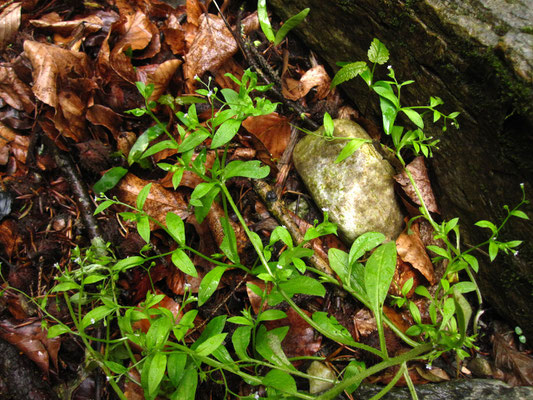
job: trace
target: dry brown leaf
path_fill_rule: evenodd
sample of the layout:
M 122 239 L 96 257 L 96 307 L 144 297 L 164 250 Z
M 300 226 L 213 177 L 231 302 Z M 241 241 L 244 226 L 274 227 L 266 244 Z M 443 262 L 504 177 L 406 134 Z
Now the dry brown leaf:
M 152 94 L 149 99 L 149 101 L 156 101 L 166 90 L 168 85 L 182 62 L 181 60 L 174 59 L 166 61 L 159 65 L 153 73 L 148 75 L 146 82 L 147 84 L 154 83 L 154 90 Z
M 32 64 L 34 84 L 32 90 L 36 97 L 44 103 L 56 108 L 59 102 L 57 82 L 61 79 L 71 78 L 75 76 L 82 77 L 90 77 L 90 72 L 88 59 L 86 53 L 77 52 L 66 50 L 56 46 L 28 40 L 24 42 L 24 52 Z
M 409 263 L 427 279 L 429 283 L 433 285 L 435 282 L 435 275 L 433 265 L 426 251 L 425 246 L 421 240 L 417 221 L 411 225 L 412 233 L 402 232 L 396 241 L 397 251 L 398 254 L 403 261 Z
M 111 109 L 102 105 L 96 104 L 87 109 L 86 116 L 87 120 L 93 124 L 103 126 L 107 128 L 112 134 L 115 140 L 119 140 L 121 124 L 122 124 L 122 116 L 116 113 Z
M 282 347 L 285 353 L 289 357 L 293 357 L 312 356 L 320 349 L 322 341 L 322 335 L 316 335 L 314 330 L 294 309 L 290 308 L 286 312 L 287 318 L 273 321 L 269 321 L 265 323 L 268 330 L 283 326 L 289 326 L 289 329 L 285 337 L 282 342 Z M 305 314 L 307 314 L 310 318 L 311 314 L 307 311 L 303 310 Z
M 83 24 L 85 34 L 86 33 L 92 33 L 96 32 L 102 28 L 104 24 L 101 18 L 94 14 L 85 17 L 67 21 L 62 20 L 58 13 L 53 12 L 42 16 L 39 20 L 29 20 L 30 23 L 37 28 L 45 29 L 51 32 L 57 33 L 63 36 L 69 36 L 79 25 Z
M 119 39 L 111 51 L 109 57 L 109 63 L 115 72 L 124 79 L 132 83 L 136 82 L 136 74 L 130 59 L 125 53 L 127 51 L 133 51 L 146 49 L 151 44 L 152 40 L 159 40 L 159 33 L 156 27 L 143 12 L 138 11 L 134 14 L 123 14 L 122 23 L 118 24 L 115 30 L 119 35 Z M 157 49 L 151 56 L 155 55 L 159 49 Z
M 161 31 L 164 35 L 164 41 L 170 48 L 175 55 L 184 55 L 186 47 L 185 35 L 185 31 L 175 15 L 171 14 L 165 21 Z
M 450 379 L 449 375 L 442 369 L 437 367 L 433 367 L 429 368 L 429 365 L 422 366 L 418 366 L 414 367 L 421 377 L 431 382 L 438 382 L 449 381 Z
M 420 156 L 417 157 L 406 167 L 412 175 L 417 186 L 421 194 L 425 204 L 429 211 L 439 213 L 439 212 L 435 197 L 433 193 L 424 161 L 424 157 Z M 395 180 L 401 185 L 404 191 L 414 203 L 419 205 L 421 204 L 412 185 L 407 175 L 404 170 L 402 173 L 395 176 Z
M 191 215 L 184 197 L 179 191 L 170 191 L 164 188 L 159 183 L 152 183 L 151 189 L 144 206 L 144 211 L 151 217 L 163 224 L 166 224 L 166 213 L 172 212 L 184 219 Z M 119 183 L 116 188 L 117 196 L 120 201 L 135 206 L 137 197 L 141 189 L 149 183 L 139 178 L 133 174 L 128 173 Z
M 19 325 L 9 320 L 4 320 L 0 322 L 0 337 L 16 347 L 30 359 L 37 364 L 42 371 L 47 374 L 49 373 L 49 361 L 52 361 L 57 371 L 57 357 L 61 341 L 61 337 L 47 338 L 47 332 L 42 329 L 40 320 L 35 320 L 29 324 Z
M 2 50 L 7 46 L 12 43 L 18 31 L 20 25 L 21 19 L 21 2 L 16 2 L 11 4 L 4 9 L 0 15 L 0 50 Z
M 187 22 L 188 22 L 196 26 L 200 26 L 200 17 L 203 13 L 202 7 L 201 6 L 198 0 L 187 0 L 186 3 Z
M 33 95 L 30 88 L 18 78 L 13 67 L 6 65 L 0 65 L 0 97 L 9 105 L 15 109 L 29 113 L 33 111 L 34 107 L 33 100 L 32 102 Z
M 199 31 L 185 57 L 184 70 L 184 76 L 190 88 L 194 88 L 194 76 L 200 76 L 208 70 L 214 70 L 220 67 L 231 57 L 237 52 L 237 44 L 231 33 L 227 28 L 222 18 L 211 14 L 202 14 L 200 17 L 200 24 Z M 242 24 L 245 34 L 257 27 L 257 14 L 254 14 L 244 19 Z
M 23 238 L 19 235 L 19 231 L 17 226 L 17 222 L 11 219 L 4 219 L 0 224 L 0 242 L 8 258 L 11 259 L 12 255 L 17 253 L 19 247 L 23 246 Z
M 312 88 L 316 87 L 318 91 L 316 95 L 318 99 L 324 99 L 330 92 L 331 79 L 322 65 L 318 65 L 306 71 L 299 81 L 289 78 L 283 79 L 283 87 L 282 92 L 285 98 L 296 101 L 304 97 Z
M 242 123 L 243 127 L 259 139 L 270 152 L 273 159 L 279 159 L 285 150 L 290 139 L 291 129 L 288 119 L 274 112 L 270 114 L 256 117 L 249 117 Z
M 508 343 L 504 335 L 495 332 L 493 335 L 493 351 L 496 368 L 512 371 L 512 377 L 507 380 L 509 384 L 518 385 L 533 385 L 533 358 L 517 350 L 510 345 Z
M 30 141 L 29 137 L 20 135 L 15 131 L 6 126 L 0 122 L 0 146 L 2 149 L 4 151 L 11 152 L 19 162 L 25 163 L 29 145 Z M 4 162 L 0 162 L 1 165 L 5 165 L 7 162 L 7 158 Z

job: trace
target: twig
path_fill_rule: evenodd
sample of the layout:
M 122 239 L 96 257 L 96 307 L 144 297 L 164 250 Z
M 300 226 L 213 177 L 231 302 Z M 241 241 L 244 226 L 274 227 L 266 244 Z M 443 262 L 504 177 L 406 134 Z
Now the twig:
M 290 162 L 294 148 L 298 139 L 299 134 L 299 130 L 295 126 L 291 126 L 291 133 L 289 142 L 280 159 L 277 165 L 279 170 L 276 181 L 275 186 L 276 194 L 279 198 L 286 181 L 290 167 Z
M 278 196 L 276 195 L 273 187 L 263 180 L 257 179 L 259 180 L 252 180 L 254 189 L 258 194 L 266 205 L 268 209 L 280 224 L 287 228 L 296 244 L 301 244 L 304 240 L 304 234 L 302 234 L 297 225 L 291 217 L 291 213 L 279 199 L 278 201 Z M 308 259 L 311 265 L 325 274 L 335 277 L 334 273 L 329 266 L 327 261 L 315 254 Z

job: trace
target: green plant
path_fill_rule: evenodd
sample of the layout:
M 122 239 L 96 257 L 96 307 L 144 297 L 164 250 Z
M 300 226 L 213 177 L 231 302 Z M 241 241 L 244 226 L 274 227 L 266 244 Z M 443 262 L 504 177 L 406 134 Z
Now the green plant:
M 266 7 L 266 0 L 258 0 L 257 11 L 258 9 L 258 16 L 261 28 L 267 39 L 275 45 L 273 46 L 278 46 L 285 38 L 290 31 L 301 23 L 309 13 L 310 9 L 306 8 L 290 18 L 283 24 L 279 30 L 275 33 L 272 28 Z
M 226 397 L 233 395 L 225 377 L 232 373 L 251 385 L 265 385 L 269 399 L 288 398 L 316 398 L 299 390 L 294 377 L 325 380 L 335 385 L 316 399 L 333 399 L 342 391 L 353 392 L 362 380 L 389 367 L 398 366 L 395 378 L 377 395 L 382 397 L 403 375 L 415 399 L 417 395 L 407 370 L 407 362 L 417 359 L 430 361 L 443 352 L 453 350 L 461 357 L 467 356 L 464 347 L 472 347 L 474 337 L 467 334 L 472 309 L 461 294 L 475 291 L 480 296 L 473 274 L 477 269 L 477 261 L 471 252 L 487 244 L 492 258 L 500 251 L 513 251 L 520 242 L 497 242 L 498 233 L 510 217 L 528 218 L 519 208 L 525 200 L 512 209 L 499 227 L 482 220 L 479 225 L 493 232 L 486 242 L 465 251 L 461 251 L 457 218 L 440 224 L 433 220 L 412 177 L 408 175 L 421 201 L 421 214 L 435 228 L 435 237 L 443 240 L 447 247 L 430 249 L 449 261 L 448 268 L 436 291 L 430 294 L 427 288 L 419 286 L 415 291 L 430 300 L 431 324 L 423 324 L 416 306 L 407 296 L 413 281 L 402 288 L 403 297 L 395 299 L 397 305 L 409 307 L 415 323 L 405 335 L 384 315 L 383 309 L 396 265 L 396 245 L 377 233 L 366 233 L 353 243 L 348 253 L 334 248 L 329 251 L 330 266 L 338 276 L 334 277 L 307 265 L 306 259 L 314 253 L 308 246 L 311 240 L 337 231 L 326 215 L 307 230 L 301 243 L 296 243 L 284 226 L 276 227 L 267 243 L 249 229 L 227 186 L 232 177 L 267 178 L 270 169 L 256 161 L 227 161 L 229 145 L 246 117 L 272 113 L 277 105 L 261 97 L 252 97 L 252 91 L 266 91 L 270 87 L 258 85 L 256 73 L 246 70 L 241 79 L 228 75 L 240 87 L 239 91 L 213 88 L 210 80 L 197 91 L 199 97 L 179 98 L 164 96 L 157 102 L 170 108 L 179 122 L 174 135 L 155 113 L 157 103 L 150 100 L 154 86 L 136 83 L 146 105 L 130 111 L 134 116 L 149 116 L 156 123 L 140 135 L 128 154 L 128 164 L 148 165 L 146 158 L 165 150 L 172 149 L 176 155 L 157 166 L 171 175 L 174 188 L 179 187 L 184 171 L 192 171 L 204 180 L 191 193 L 190 204 L 198 221 L 203 221 L 215 200 L 221 203 L 225 213 L 221 220 L 224 239 L 220 245 L 221 254 L 203 254 L 188 245 L 184 223 L 178 215 L 167 213 L 164 224 L 150 216 L 143 208 L 152 185 L 146 185 L 139 193 L 135 206 L 101 195 L 95 213 L 103 213 L 111 206 L 122 208 L 121 217 L 135 226 L 146 245 L 139 255 L 118 260 L 108 247 L 96 244 L 85 251 L 74 249 L 72 265 L 64 267 L 52 294 L 62 294 L 72 321 L 66 324 L 46 312 L 46 297 L 41 306 L 50 321 L 49 335 L 71 334 L 79 337 L 87 348 L 88 359 L 99 366 L 120 398 L 125 398 L 119 384 L 125 379 L 134 380 L 129 373 L 134 369 L 139 370 L 146 399 L 152 399 L 159 395 L 175 399 L 194 399 L 198 381 L 209 378 L 224 385 Z M 359 74 L 380 97 L 385 131 L 393 137 L 394 152 L 404 167 L 403 152 L 408 149 L 429 156 L 438 142 L 423 135 L 423 116 L 416 109 L 432 114 L 434 120 L 455 121 L 457 114 L 444 115 L 435 109 L 442 101 L 433 97 L 428 107 L 405 107 L 400 104 L 400 89 L 408 83 L 399 83 L 389 68 L 390 81 L 372 82 L 375 64 L 388 61 L 388 50 L 375 39 L 368 54 L 373 67 L 344 66 L 334 84 Z M 284 302 L 317 331 L 335 342 L 372 353 L 379 361 L 369 368 L 353 359 L 345 368 L 343 382 L 313 377 L 296 369 L 280 347 L 289 327 L 267 330 L 262 322 L 285 318 L 285 312 L 270 308 Z M 116 283 L 120 275 L 132 268 L 150 269 L 158 257 L 170 257 L 173 264 L 186 275 L 198 276 L 190 254 L 202 257 L 216 266 L 202 278 L 197 297 L 186 290 L 180 301 L 180 319 L 158 304 L 164 299 L 153 286 L 140 306 L 121 305 Z M 379 349 L 355 341 L 347 330 L 333 317 L 319 310 L 310 316 L 293 301 L 296 294 L 325 296 L 326 284 L 339 286 L 370 309 L 375 316 L 379 338 Z M 264 285 L 248 284 L 249 289 L 261 298 L 259 310 L 255 315 L 247 308 L 238 316 L 221 315 L 211 318 L 196 341 L 186 340 L 198 311 L 212 296 L 226 271 L 237 268 L 260 279 Z M 243 265 L 240 259 L 230 213 L 238 220 L 258 258 L 253 266 Z M 150 255 L 151 229 L 154 224 L 173 241 L 173 248 L 164 254 Z M 392 358 L 386 346 L 383 322 L 413 349 Z M 112 168 L 94 187 L 99 194 L 113 187 L 128 170 Z M 207 102 L 212 114 L 203 124 L 198 120 L 196 102 Z M 342 138 L 350 141 L 336 161 L 341 162 L 365 142 Z M 398 113 L 403 113 L 417 127 L 412 132 L 395 124 Z M 326 138 L 333 141 L 333 121 L 325 116 Z M 231 335 L 232 349 L 228 347 L 226 321 L 238 326 Z M 455 277 L 464 270 L 471 281 L 456 282 Z M 119 327 L 120 337 L 111 337 L 111 327 Z M 212 165 L 206 166 L 208 151 L 215 157 Z M 177 111 L 177 104 L 188 105 L 187 112 Z M 100 352 L 92 347 L 95 342 L 104 347 Z M 141 330 L 138 321 L 144 321 L 148 328 Z M 306 357 L 315 360 L 325 360 L 321 357 Z M 284 250 L 277 253 L 280 243 Z

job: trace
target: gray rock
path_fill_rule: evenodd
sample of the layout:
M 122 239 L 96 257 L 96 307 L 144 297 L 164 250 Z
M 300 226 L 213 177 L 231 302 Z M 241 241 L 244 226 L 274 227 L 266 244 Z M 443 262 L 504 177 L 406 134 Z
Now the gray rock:
M 363 233 L 372 231 L 381 232 L 389 239 L 395 239 L 400 234 L 403 224 L 403 216 L 396 201 L 393 185 L 394 168 L 380 156 L 371 144 L 364 144 L 355 153 L 339 164 L 333 163 L 347 142 L 342 140 L 334 140 L 330 141 L 318 136 L 308 135 L 297 144 L 293 153 L 294 164 L 316 203 L 320 207 L 329 211 L 330 219 L 337 224 L 342 238 L 350 243 Z M 370 139 L 365 130 L 354 122 L 347 120 L 335 120 L 334 136 Z M 322 137 L 324 130 L 323 126 L 316 133 Z
M 485 379 L 473 379 L 471 380 L 454 380 L 442 383 L 434 384 L 416 385 L 415 389 L 420 400 L 527 400 L 533 398 L 533 387 L 512 387 L 501 381 Z M 358 399 L 364 400 L 372 398 L 383 388 L 375 385 L 362 385 L 355 393 Z M 393 388 L 389 393 L 381 398 L 385 400 L 400 400 L 411 399 L 408 388 Z
M 460 130 L 450 129 L 444 134 L 436 127 L 427 127 L 426 134 L 442 140 L 431 162 L 432 184 L 443 216 L 448 219 L 460 217 L 461 236 L 465 243 L 474 244 L 487 240 L 487 230 L 475 227 L 476 220 L 488 219 L 498 224 L 506 216 L 503 205 L 515 206 L 522 196 L 518 185 L 524 181 L 527 198 L 533 199 L 533 64 L 533 9 L 531 0 L 347 0 L 340 1 L 306 0 L 269 0 L 268 5 L 284 20 L 307 6 L 311 9 L 306 21 L 295 30 L 308 45 L 336 70 L 335 62 L 367 60 L 368 45 L 376 36 L 390 49 L 390 61 L 399 80 L 415 79 L 415 83 L 402 90 L 402 101 L 407 105 L 426 104 L 430 96 L 440 96 L 445 102 L 443 112 L 459 111 Z M 529 341 L 533 341 L 533 319 L 530 314 L 533 303 L 533 223 L 514 218 L 502 232 L 501 240 L 523 240 L 518 256 L 499 254 L 492 265 L 487 257 L 479 254 L 480 269 L 477 279 L 484 297 L 504 316 L 523 329 Z M 366 115 L 380 124 L 381 118 L 377 98 L 359 78 L 341 86 Z M 385 78 L 384 67 L 375 69 L 379 80 Z M 522 210 L 533 217 L 533 203 Z

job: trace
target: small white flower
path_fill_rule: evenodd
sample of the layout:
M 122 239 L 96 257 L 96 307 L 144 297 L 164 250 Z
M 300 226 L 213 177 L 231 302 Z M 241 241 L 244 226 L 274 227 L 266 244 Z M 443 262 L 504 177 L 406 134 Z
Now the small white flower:
M 432 365 L 428 364 L 426 364 L 425 368 L 428 370 L 432 370 L 433 369 Z
M 213 95 L 213 91 L 211 90 L 210 89 L 207 95 L 208 99 L 209 98 Z
M 259 399 L 260 397 L 258 393 L 256 391 L 254 394 L 254 399 Z
M 191 284 L 189 283 L 185 283 L 184 286 L 186 289 L 190 289 L 191 288 Z
M 390 65 L 388 65 L 387 68 L 389 70 L 391 70 L 392 66 Z
M 284 225 L 281 226 L 286 229 L 288 228 Z
M 184 116 L 184 118 L 188 118 L 188 113 L 185 113 Z
M 520 187 L 523 188 L 524 187 L 524 183 L 520 183 Z
M 195 80 L 199 80 L 199 77 L 196 73 L 193 79 Z
M 324 212 L 329 212 L 329 208 L 325 207 L 323 207 L 322 210 Z
M 96 322 L 94 318 L 93 317 L 90 321 L 92 325 L 93 324 Z
M 283 267 L 282 265 L 278 264 L 277 263 L 276 268 L 277 268 L 281 270 Z
M 53 266 L 54 268 L 58 268 L 59 270 L 60 266 L 58 262 L 57 261 Z
M 516 258 L 517 255 L 518 257 L 519 251 L 515 251 L 513 254 Z
M 75 263 L 80 264 L 82 261 L 80 257 L 78 257 L 74 259 L 74 261 Z

